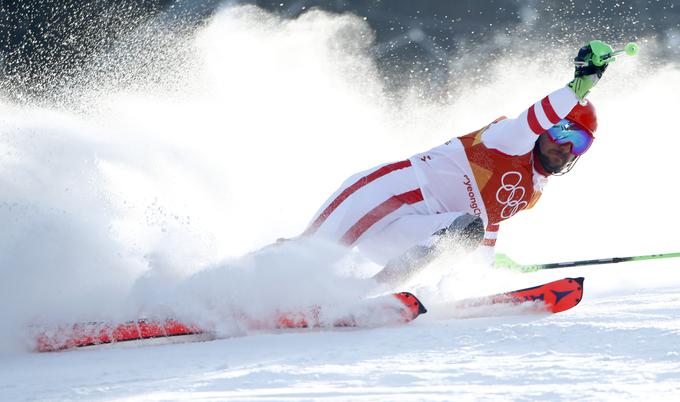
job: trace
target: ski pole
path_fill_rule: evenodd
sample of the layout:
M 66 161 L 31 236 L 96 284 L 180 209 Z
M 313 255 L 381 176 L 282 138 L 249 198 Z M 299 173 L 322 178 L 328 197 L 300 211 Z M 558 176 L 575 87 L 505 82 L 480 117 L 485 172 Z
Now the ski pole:
M 617 60 L 613 57 L 624 53 L 630 56 L 636 55 L 640 47 L 635 43 L 631 42 L 625 45 L 623 49 L 614 51 L 608 44 L 598 40 L 594 40 L 589 43 L 592 51 L 592 57 L 590 60 L 582 61 L 575 61 L 574 64 L 580 67 L 589 65 L 591 63 L 594 65 L 599 67 L 605 64 Z
M 674 258 L 680 257 L 680 251 L 673 253 L 657 254 L 623 257 L 613 257 L 609 258 L 563 262 L 543 264 L 525 265 L 519 264 L 514 261 L 504 254 L 496 254 L 495 266 L 504 268 L 508 268 L 525 272 L 532 272 L 545 269 L 554 269 L 571 267 L 589 265 L 597 265 L 608 264 L 632 261 L 637 261 L 657 259 Z

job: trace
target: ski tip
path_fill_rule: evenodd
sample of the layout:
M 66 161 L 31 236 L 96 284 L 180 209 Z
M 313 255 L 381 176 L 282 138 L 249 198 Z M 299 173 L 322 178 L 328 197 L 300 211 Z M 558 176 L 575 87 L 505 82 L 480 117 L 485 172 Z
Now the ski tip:
M 549 309 L 552 313 L 557 313 L 568 310 L 576 306 L 582 301 L 583 293 L 583 287 L 584 277 L 578 277 L 576 278 L 566 278 L 555 283 L 550 290 L 550 296 L 545 299 Z
M 401 292 L 394 295 L 409 309 L 413 320 L 420 315 L 425 314 L 427 310 L 417 297 L 412 294 L 408 292 Z
M 427 310 L 423 304 L 418 300 L 418 315 L 427 313 Z
M 582 286 L 584 281 L 584 277 L 578 277 L 576 278 L 568 278 L 572 280 L 573 280 L 578 283 L 578 284 Z

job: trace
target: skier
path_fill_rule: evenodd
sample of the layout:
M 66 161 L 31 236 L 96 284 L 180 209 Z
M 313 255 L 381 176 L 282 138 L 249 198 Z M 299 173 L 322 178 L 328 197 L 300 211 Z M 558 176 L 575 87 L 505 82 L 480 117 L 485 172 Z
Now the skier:
M 379 282 L 394 284 L 406 280 L 448 248 L 468 252 L 477 249 L 492 259 L 500 223 L 522 210 L 531 208 L 539 198 L 549 176 L 567 173 L 592 144 L 597 126 L 595 108 L 585 97 L 602 76 L 608 64 L 597 67 L 591 61 L 593 55 L 592 42 L 579 50 L 575 60 L 576 68 L 573 80 L 529 107 L 514 120 L 502 117 L 477 131 L 452 139 L 444 144 L 401 161 L 378 166 L 350 177 L 321 207 L 303 235 L 316 236 L 352 247 L 384 267 L 374 278 Z

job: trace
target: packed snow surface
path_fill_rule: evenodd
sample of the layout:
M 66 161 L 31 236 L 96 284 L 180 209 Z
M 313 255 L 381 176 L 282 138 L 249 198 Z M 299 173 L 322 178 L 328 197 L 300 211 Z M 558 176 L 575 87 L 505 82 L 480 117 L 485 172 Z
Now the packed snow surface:
M 287 21 L 251 6 L 224 8 L 198 30 L 175 29 L 171 20 L 121 35 L 119 45 L 93 57 L 93 63 L 45 104 L 17 103 L 0 98 L 0 326 L 0 400 L 344 400 L 472 400 L 677 399 L 680 395 L 680 260 L 663 260 L 525 273 L 482 267 L 474 259 L 438 261 L 402 289 L 414 292 L 431 311 L 407 326 L 366 329 L 251 332 L 228 320 L 236 311 L 263 315 L 318 304 L 339 306 L 386 291 L 368 279 L 381 267 L 333 245 L 304 241 L 251 253 L 279 238 L 299 235 L 323 201 L 351 174 L 381 163 L 400 160 L 483 126 L 502 115 L 514 116 L 570 80 L 575 45 L 559 45 L 538 64 L 521 37 L 506 44 L 510 51 L 470 77 L 466 60 L 484 55 L 464 54 L 451 59 L 451 77 L 437 100 L 424 95 L 417 78 L 400 93 L 390 93 L 369 52 L 373 35 L 361 17 L 312 11 Z M 598 109 L 599 125 L 596 142 L 569 175 L 552 178 L 537 206 L 502 224 L 497 249 L 526 264 L 679 251 L 676 175 L 679 138 L 670 122 L 679 109 L 680 72 L 675 64 L 653 63 L 644 53 L 656 43 L 641 37 L 641 51 L 635 58 L 620 57 L 589 96 Z M 207 342 L 155 345 L 141 344 L 43 354 L 31 353 L 34 330 L 47 326 L 94 320 L 114 321 L 170 316 L 214 327 L 218 339 Z M 556 315 L 511 315 L 467 319 L 445 307 L 458 299 L 526 287 L 569 276 L 585 276 L 585 298 L 575 309 Z

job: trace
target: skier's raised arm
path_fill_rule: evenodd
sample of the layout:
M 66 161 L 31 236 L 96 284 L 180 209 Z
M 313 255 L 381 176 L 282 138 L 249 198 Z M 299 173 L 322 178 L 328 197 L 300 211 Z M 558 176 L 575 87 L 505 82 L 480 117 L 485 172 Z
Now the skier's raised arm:
M 501 120 L 489 126 L 482 136 L 482 141 L 489 148 L 498 150 L 508 155 L 523 155 L 532 150 L 536 141 L 540 135 L 566 117 L 578 102 L 583 100 L 592 87 L 599 81 L 608 64 L 599 67 L 589 64 L 585 66 L 577 66 L 574 78 L 568 85 L 551 93 L 522 112 L 517 118 Z M 581 48 L 574 62 L 589 61 L 593 54 L 592 46 L 598 46 L 592 43 Z
M 577 103 L 578 99 L 572 89 L 566 86 L 553 92 L 524 111 L 516 119 L 505 119 L 491 125 L 482 135 L 482 140 L 489 149 L 496 149 L 508 155 L 522 155 L 530 152 L 533 148 L 538 136 L 566 116 Z

